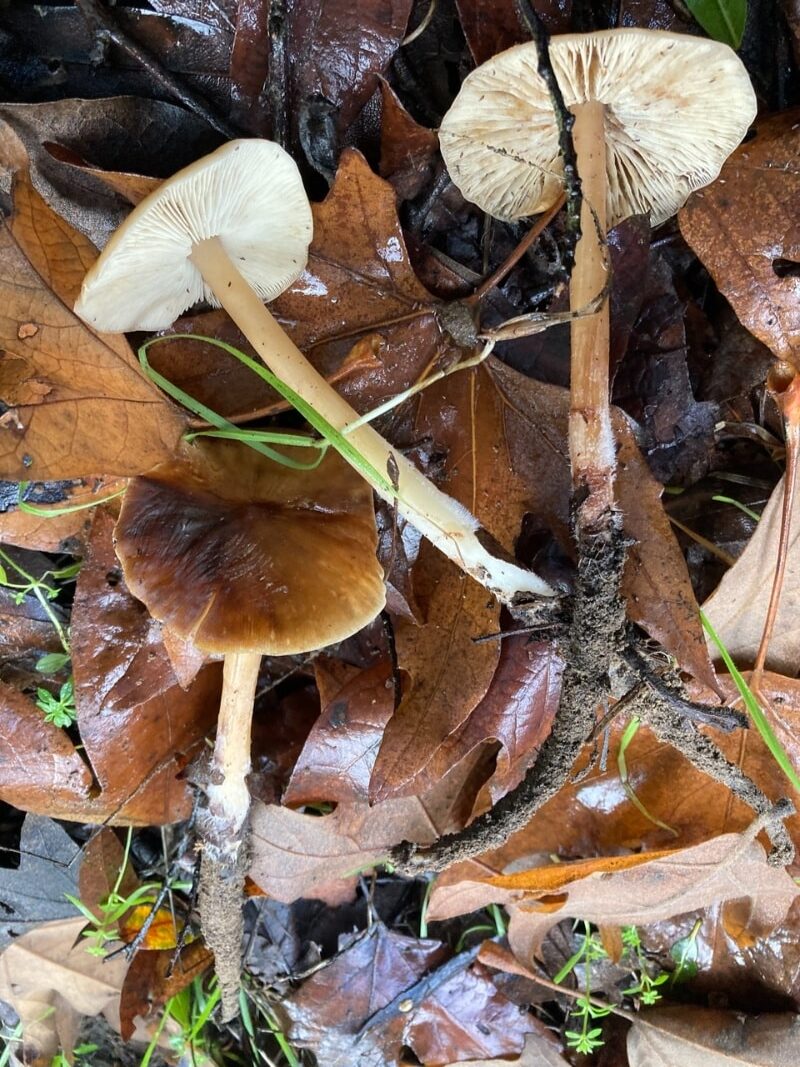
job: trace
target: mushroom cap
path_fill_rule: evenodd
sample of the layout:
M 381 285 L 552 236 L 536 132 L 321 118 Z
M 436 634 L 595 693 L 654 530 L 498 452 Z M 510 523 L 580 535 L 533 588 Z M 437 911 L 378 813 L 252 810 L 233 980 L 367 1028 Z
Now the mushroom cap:
M 150 331 L 168 328 L 182 312 L 202 299 L 217 307 L 219 303 L 189 258 L 195 244 L 213 237 L 219 238 L 229 256 L 248 283 L 264 301 L 275 298 L 300 276 L 306 264 L 313 228 L 311 209 L 296 163 L 279 145 L 265 140 L 234 140 L 175 174 L 141 202 L 118 229 L 86 276 L 74 310 L 83 320 L 103 332 Z
M 115 531 L 115 546 L 130 590 L 158 620 L 205 651 L 220 654 L 243 652 L 288 655 L 321 648 L 352 635 L 373 619 L 385 605 L 384 575 L 376 557 L 377 537 L 371 488 L 331 448 L 317 469 L 298 472 L 275 463 L 236 443 L 217 441 L 184 446 L 182 455 L 129 482 Z M 310 450 L 286 448 L 286 454 L 308 462 Z
M 730 152 L 738 145 L 756 115 L 756 98 L 743 63 L 729 46 L 714 41 L 661 31 L 620 29 L 584 34 L 566 34 L 550 39 L 549 57 L 568 108 L 593 100 L 606 104 L 606 151 L 609 227 L 634 214 L 649 214 L 654 226 L 674 214 L 693 191 L 713 181 Z M 467 76 L 440 129 L 441 150 L 451 177 L 466 198 L 498 218 L 514 219 L 548 209 L 563 190 L 563 169 L 554 112 L 546 84 L 539 73 L 536 43 L 525 43 L 497 55 Z

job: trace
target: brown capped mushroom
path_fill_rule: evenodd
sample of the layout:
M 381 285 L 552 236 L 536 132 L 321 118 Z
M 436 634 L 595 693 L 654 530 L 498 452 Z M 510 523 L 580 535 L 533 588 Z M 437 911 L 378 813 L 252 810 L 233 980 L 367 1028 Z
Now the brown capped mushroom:
M 269 368 L 338 431 L 360 420 L 357 412 L 318 374 L 261 302 L 276 295 L 302 272 L 311 235 L 310 210 L 296 166 L 284 151 L 268 141 L 233 141 L 169 179 L 134 209 L 86 277 L 75 310 L 86 322 L 105 332 L 167 328 L 181 312 L 202 297 L 222 305 Z M 400 514 L 465 571 L 509 605 L 522 594 L 552 597 L 555 593 L 539 576 L 491 553 L 478 521 L 461 505 L 436 488 L 409 460 L 390 446 L 372 427 L 364 423 L 348 433 L 348 440 L 360 458 L 357 468 L 377 493 L 396 507 Z
M 636 213 L 647 213 L 655 226 L 673 214 L 694 190 L 714 180 L 726 158 L 744 136 L 756 113 L 755 96 L 741 61 L 728 46 L 709 40 L 652 30 L 620 29 L 551 38 L 549 57 L 566 105 L 575 116 L 573 135 L 583 195 L 581 231 L 571 283 L 571 310 L 579 313 L 602 293 L 607 283 L 602 241 L 607 228 Z M 455 102 L 443 120 L 440 132 L 441 150 L 452 179 L 466 197 L 496 217 L 513 219 L 547 209 L 562 192 L 563 174 L 555 115 L 547 86 L 538 71 L 537 45 L 518 45 L 490 59 L 466 78 Z M 608 300 L 597 314 L 573 318 L 570 440 L 574 485 L 588 494 L 579 511 L 579 529 L 592 529 L 613 510 L 614 443 L 610 423 L 608 393 Z
M 362 628 L 383 609 L 385 597 L 382 570 L 376 558 L 377 538 L 371 489 L 331 450 L 315 470 L 298 471 L 272 463 L 240 444 L 218 441 L 188 445 L 176 459 L 130 481 L 115 531 L 115 546 L 130 589 L 172 633 L 207 652 L 225 655 L 223 693 L 207 791 L 207 806 L 201 817 L 203 848 L 200 906 L 205 938 L 214 952 L 226 1015 L 236 1014 L 240 975 L 242 851 L 250 803 L 248 786 L 252 708 L 262 654 L 287 655 L 331 645 Z

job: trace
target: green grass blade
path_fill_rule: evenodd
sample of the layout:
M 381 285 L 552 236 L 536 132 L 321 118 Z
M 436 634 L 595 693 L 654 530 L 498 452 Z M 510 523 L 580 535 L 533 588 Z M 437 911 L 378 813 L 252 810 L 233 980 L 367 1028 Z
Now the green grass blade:
M 745 706 L 761 736 L 776 762 L 795 790 L 800 792 L 800 780 L 785 750 L 781 744 L 748 684 L 732 660 L 728 652 L 705 613 L 701 609 L 700 614 L 702 625 L 716 646 L 735 684 Z

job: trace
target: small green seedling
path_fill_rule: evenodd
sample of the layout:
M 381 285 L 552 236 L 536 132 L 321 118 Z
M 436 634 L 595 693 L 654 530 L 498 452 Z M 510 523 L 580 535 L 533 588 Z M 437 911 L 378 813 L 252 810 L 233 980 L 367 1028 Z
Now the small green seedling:
M 50 723 L 60 728 L 66 728 L 71 726 L 76 722 L 77 714 L 74 697 L 74 685 L 72 677 L 62 684 L 57 697 L 44 688 L 37 688 L 36 704 L 45 714 L 45 722 Z
M 648 963 L 645 957 L 638 931 L 635 926 L 623 926 L 621 933 L 622 939 L 625 950 L 624 956 L 629 957 L 636 980 L 634 985 L 622 991 L 624 996 L 634 997 L 643 1004 L 650 1006 L 656 1003 L 662 997 L 657 988 L 663 985 L 669 980 L 670 976 L 667 972 L 659 974 L 654 977 L 649 974 Z

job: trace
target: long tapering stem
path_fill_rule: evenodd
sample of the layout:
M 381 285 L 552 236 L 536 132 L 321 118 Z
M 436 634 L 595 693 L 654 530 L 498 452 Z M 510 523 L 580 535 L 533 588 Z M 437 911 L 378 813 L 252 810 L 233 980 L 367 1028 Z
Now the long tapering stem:
M 554 596 L 553 590 L 538 576 L 491 552 L 485 547 L 488 540 L 478 521 L 460 504 L 440 491 L 409 461 L 392 447 L 369 425 L 363 425 L 348 435 L 348 441 L 372 469 L 382 475 L 379 483 L 365 468 L 354 465 L 379 494 L 397 507 L 398 512 L 456 564 L 509 605 L 523 595 Z M 246 282 L 225 252 L 220 241 L 215 238 L 195 245 L 191 258 L 224 308 L 268 367 L 338 431 L 359 419 L 358 414 L 325 380 L 305 358 Z M 391 493 L 386 490 L 388 481 L 395 487 Z
M 609 303 L 606 298 L 596 313 L 574 318 L 571 325 L 571 396 L 569 426 L 569 440 L 574 490 L 578 499 L 577 522 L 579 534 L 595 528 L 604 513 L 612 511 L 614 506 L 615 447 L 610 417 L 609 384 Z M 606 230 L 605 106 L 594 101 L 576 106 L 573 136 L 582 188 L 581 237 L 576 249 L 575 262 L 570 284 L 570 308 L 577 312 L 591 303 L 607 285 L 607 267 L 603 244 Z

